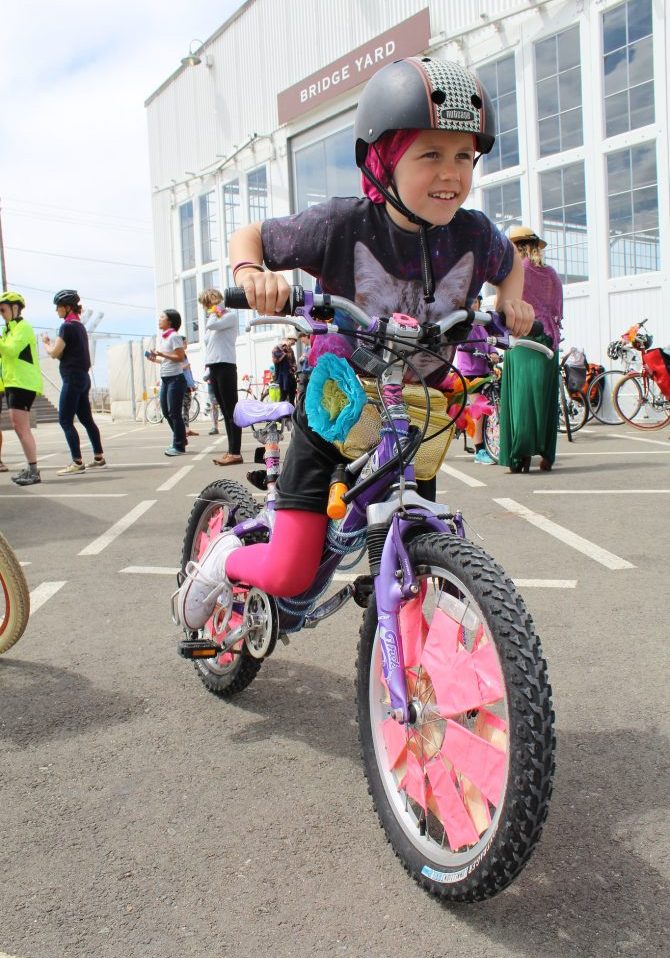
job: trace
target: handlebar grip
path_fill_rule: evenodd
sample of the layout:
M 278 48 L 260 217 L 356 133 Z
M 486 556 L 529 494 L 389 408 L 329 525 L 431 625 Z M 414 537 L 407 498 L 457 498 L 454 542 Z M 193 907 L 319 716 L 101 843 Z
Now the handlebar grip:
M 240 287 L 229 287 L 224 290 L 223 300 L 225 308 L 236 309 L 251 309 L 246 297 L 244 289 Z

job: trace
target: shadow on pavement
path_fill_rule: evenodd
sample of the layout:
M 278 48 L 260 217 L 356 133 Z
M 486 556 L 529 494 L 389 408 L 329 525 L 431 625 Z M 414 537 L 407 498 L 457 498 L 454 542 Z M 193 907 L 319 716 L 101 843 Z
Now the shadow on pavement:
M 456 906 L 458 917 L 509 955 L 550 958 L 608 958 L 615 955 L 658 956 L 667 953 L 667 929 L 670 924 L 670 881 L 648 861 L 653 843 L 649 835 L 655 816 L 664 821 L 668 811 L 667 784 L 659 756 L 668 755 L 669 740 L 659 733 L 622 729 L 589 733 L 559 732 L 556 784 L 548 821 L 541 841 L 525 870 L 511 887 L 491 901 L 471 906 Z M 300 741 L 323 753 L 360 763 L 356 726 L 353 678 L 338 676 L 315 665 L 274 662 L 233 705 L 260 717 L 249 729 L 230 735 L 230 745 L 263 741 L 278 736 Z
M 131 720 L 144 705 L 144 699 L 119 692 L 111 693 L 98 687 L 79 674 L 63 669 L 13 658 L 0 660 L 0 737 L 18 746 L 74 738 L 93 729 L 104 728 Z

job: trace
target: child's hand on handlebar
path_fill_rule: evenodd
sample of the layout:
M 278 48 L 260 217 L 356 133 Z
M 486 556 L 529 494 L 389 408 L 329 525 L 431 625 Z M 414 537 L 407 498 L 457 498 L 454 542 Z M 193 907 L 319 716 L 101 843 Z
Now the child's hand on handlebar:
M 291 288 L 283 276 L 269 271 L 261 272 L 257 269 L 242 268 L 236 272 L 235 282 L 243 288 L 250 307 L 255 309 L 261 315 L 271 315 L 280 314 L 288 299 Z
M 508 299 L 496 303 L 496 309 L 503 312 L 505 316 L 505 325 L 510 334 L 516 338 L 526 336 L 530 333 L 535 317 L 534 308 L 528 303 L 519 299 Z

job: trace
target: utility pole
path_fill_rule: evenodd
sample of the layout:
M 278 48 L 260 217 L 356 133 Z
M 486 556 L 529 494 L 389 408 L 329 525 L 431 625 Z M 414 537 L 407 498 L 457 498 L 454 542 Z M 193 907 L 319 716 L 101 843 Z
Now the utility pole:
M 4 246 L 2 230 L 1 209 L 0 205 L 0 280 L 3 292 L 7 291 L 6 269 L 5 265 Z

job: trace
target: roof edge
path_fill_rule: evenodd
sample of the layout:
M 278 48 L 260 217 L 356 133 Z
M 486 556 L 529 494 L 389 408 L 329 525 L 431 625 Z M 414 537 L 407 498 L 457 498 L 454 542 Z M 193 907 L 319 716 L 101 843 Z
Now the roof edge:
M 235 12 L 211 35 L 202 44 L 198 49 L 199 51 L 203 50 L 212 43 L 237 19 L 257 0 L 245 0 Z M 188 67 L 181 65 L 144 101 L 144 108 L 148 107 L 156 97 L 168 87 L 181 73 L 185 71 Z

